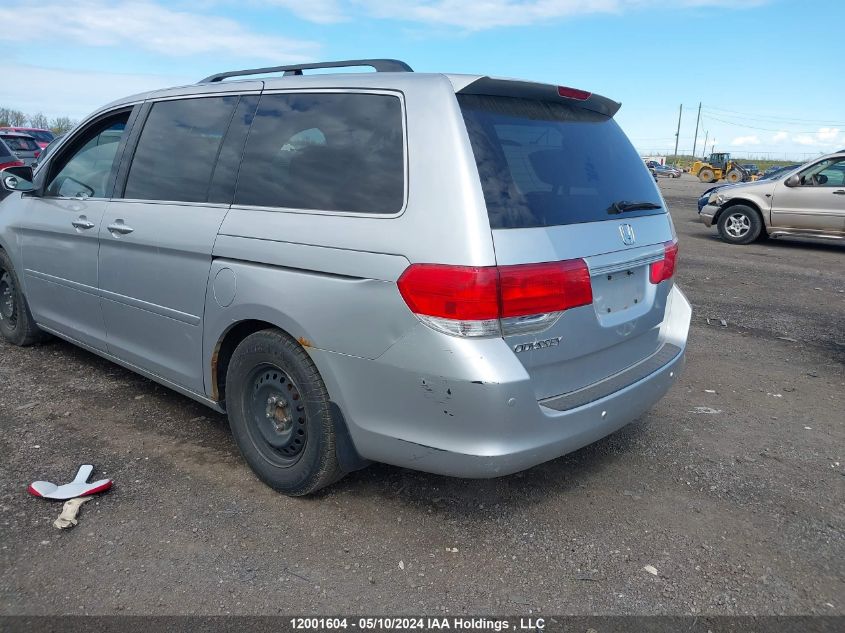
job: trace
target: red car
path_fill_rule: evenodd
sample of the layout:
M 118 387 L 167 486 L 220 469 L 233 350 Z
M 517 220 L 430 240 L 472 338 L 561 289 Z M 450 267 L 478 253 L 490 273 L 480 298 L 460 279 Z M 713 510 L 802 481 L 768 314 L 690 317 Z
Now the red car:
M 23 133 L 33 137 L 36 141 L 40 149 L 44 149 L 55 137 L 52 131 L 46 129 L 25 127 L 0 127 L 0 131 L 7 131 Z
M 25 163 L 17 158 L 17 157 L 3 141 L 0 137 L 0 171 L 8 167 L 24 166 Z

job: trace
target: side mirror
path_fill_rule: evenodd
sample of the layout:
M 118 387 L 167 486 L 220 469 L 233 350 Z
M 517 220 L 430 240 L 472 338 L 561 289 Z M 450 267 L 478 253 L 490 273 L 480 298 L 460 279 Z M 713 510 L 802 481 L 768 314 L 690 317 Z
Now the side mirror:
M 784 183 L 786 187 L 796 187 L 801 185 L 801 179 L 799 175 L 795 174 L 786 179 Z
M 33 177 L 32 167 L 27 166 L 20 167 L 10 167 L 5 169 L 0 172 L 0 179 L 3 189 L 12 192 L 30 192 L 36 190 L 32 181 Z

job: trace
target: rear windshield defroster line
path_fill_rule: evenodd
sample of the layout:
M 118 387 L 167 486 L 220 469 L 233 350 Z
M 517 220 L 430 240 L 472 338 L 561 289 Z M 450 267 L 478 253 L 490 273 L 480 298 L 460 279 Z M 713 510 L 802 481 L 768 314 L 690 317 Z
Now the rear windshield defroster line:
M 628 139 L 613 119 L 569 104 L 496 96 L 458 94 L 458 98 L 475 157 L 492 229 L 543 227 L 609 220 L 608 209 L 620 201 L 635 201 L 653 204 L 624 213 L 625 218 L 666 213 L 660 195 L 649 171 Z

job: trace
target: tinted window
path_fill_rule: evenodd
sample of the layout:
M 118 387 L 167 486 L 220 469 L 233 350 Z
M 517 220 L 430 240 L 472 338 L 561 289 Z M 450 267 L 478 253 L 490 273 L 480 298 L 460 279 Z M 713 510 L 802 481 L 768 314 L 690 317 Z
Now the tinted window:
M 1 138 L 0 140 L 0 158 L 4 158 L 5 159 L 11 157 L 12 157 L 12 155 L 10 151 L 2 140 Z
M 38 141 L 47 143 L 51 142 L 55 138 L 52 132 L 44 130 L 27 130 L 25 133 L 33 137 Z
M 845 185 L 845 159 L 825 159 L 801 173 L 801 184 L 808 186 L 816 186 L 839 187 Z
M 400 211 L 404 200 L 404 158 L 401 105 L 397 96 L 354 94 L 279 94 L 262 96 L 248 138 L 235 196 L 235 204 L 364 213 L 391 214 Z
M 243 95 L 240 100 L 220 151 L 209 191 L 208 201 L 214 203 L 232 204 L 235 185 L 240 168 L 245 142 L 255 114 L 259 99 L 258 95 Z
M 571 105 L 504 97 L 468 95 L 458 95 L 477 165 L 492 228 L 523 228 L 600 221 L 621 217 L 607 214 L 613 202 L 649 202 L 662 206 L 656 210 L 628 211 L 622 217 L 626 218 L 665 212 L 652 175 L 615 121 L 602 115 Z
M 14 151 L 38 151 L 39 147 L 37 143 L 33 138 L 25 136 L 4 136 L 3 141 Z
M 129 172 L 124 195 L 127 199 L 170 200 L 192 202 L 207 202 L 211 176 L 223 138 L 239 98 L 235 96 L 166 101 L 155 103 L 152 108 L 142 131 Z
M 58 156 L 53 177 L 45 191 L 48 196 L 104 198 L 111 196 L 110 185 L 114 161 L 130 112 L 125 112 L 107 120 L 86 131 L 69 146 L 67 151 Z

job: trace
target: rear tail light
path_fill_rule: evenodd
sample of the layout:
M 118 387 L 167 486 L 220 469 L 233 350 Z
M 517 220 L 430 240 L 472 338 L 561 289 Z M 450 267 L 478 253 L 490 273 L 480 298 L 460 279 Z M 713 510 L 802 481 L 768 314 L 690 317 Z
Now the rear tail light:
M 450 334 L 464 336 L 499 336 L 503 334 L 541 330 L 551 325 L 564 310 L 592 303 L 592 290 L 587 262 L 580 260 L 494 267 L 466 267 L 431 264 L 413 264 L 405 271 L 396 284 L 408 307 L 425 323 L 437 330 Z
M 25 162 L 18 160 L 14 160 L 10 162 L 0 162 L 0 171 L 9 167 L 16 167 L 25 166 Z
M 664 257 L 662 260 L 655 262 L 650 265 L 650 280 L 652 284 L 657 284 L 672 277 L 674 273 L 678 251 L 678 243 L 675 241 L 664 243 Z
M 34 158 L 38 158 L 40 156 L 41 152 L 42 151 L 38 150 L 34 152 Z

